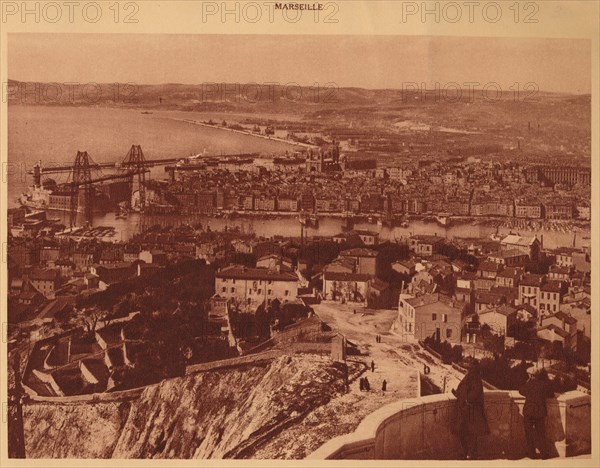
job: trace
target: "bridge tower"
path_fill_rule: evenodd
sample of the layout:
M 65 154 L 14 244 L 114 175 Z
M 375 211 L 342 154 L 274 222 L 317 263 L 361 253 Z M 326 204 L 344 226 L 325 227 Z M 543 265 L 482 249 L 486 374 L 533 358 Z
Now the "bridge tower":
M 138 181 L 140 202 L 140 212 L 143 213 L 145 208 L 146 196 L 145 192 L 146 184 L 145 178 L 146 170 L 146 161 L 142 149 L 140 145 L 132 145 L 121 165 L 122 167 L 136 172 Z M 131 193 L 133 193 L 133 176 L 131 176 L 130 183 Z
M 70 199 L 70 227 L 76 226 L 80 195 L 80 188 L 83 188 L 84 217 L 87 222 L 91 224 L 93 217 L 93 210 L 94 188 L 92 181 L 90 158 L 87 152 L 82 152 L 78 151 L 72 170 L 71 196 Z

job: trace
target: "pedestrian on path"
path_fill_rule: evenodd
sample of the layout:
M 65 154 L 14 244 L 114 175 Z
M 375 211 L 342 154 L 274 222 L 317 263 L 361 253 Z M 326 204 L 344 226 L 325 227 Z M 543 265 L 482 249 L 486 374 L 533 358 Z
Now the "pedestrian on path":
M 371 369 L 373 373 L 375 369 L 375 364 L 373 360 L 371 362 Z
M 387 382 L 384 378 L 382 385 L 382 389 L 383 393 L 385 393 L 387 388 Z

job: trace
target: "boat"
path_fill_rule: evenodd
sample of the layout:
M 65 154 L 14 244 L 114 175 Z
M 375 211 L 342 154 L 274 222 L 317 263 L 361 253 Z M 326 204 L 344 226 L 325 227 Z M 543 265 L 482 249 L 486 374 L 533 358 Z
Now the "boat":
M 347 216 L 343 219 L 342 226 L 342 231 L 349 231 L 353 229 L 354 227 L 354 220 L 351 216 Z
M 300 223 L 306 227 L 311 228 L 318 228 L 319 224 L 319 220 L 317 216 L 315 215 L 311 215 L 302 214 L 299 218 Z
M 445 226 L 447 225 L 449 221 L 450 215 L 449 213 L 439 213 L 439 214 L 435 216 L 435 220 L 440 224 L 443 226 Z

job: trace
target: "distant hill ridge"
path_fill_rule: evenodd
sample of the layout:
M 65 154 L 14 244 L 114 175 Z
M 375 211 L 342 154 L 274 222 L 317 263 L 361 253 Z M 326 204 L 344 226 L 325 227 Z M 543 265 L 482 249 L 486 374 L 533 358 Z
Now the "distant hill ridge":
M 368 89 L 356 87 L 338 87 L 333 83 L 316 86 L 300 86 L 296 84 L 218 83 L 209 82 L 197 84 L 166 83 L 153 85 L 126 83 L 82 83 L 77 85 L 9 80 L 7 90 L 8 99 L 10 104 L 43 105 L 113 105 L 117 104 L 143 108 L 175 108 L 185 110 L 232 110 L 255 106 L 279 108 L 302 105 L 307 107 L 372 106 L 392 108 L 436 103 L 436 97 L 440 102 L 455 103 L 458 90 L 450 86 L 446 92 L 433 89 L 421 91 L 407 85 L 405 89 Z M 574 104 L 590 105 L 592 97 L 588 94 L 581 95 L 538 91 L 533 94 L 522 90 L 520 94 L 524 99 L 530 96 L 539 100 L 567 102 Z M 460 92 L 462 97 L 461 102 L 484 100 L 481 89 L 470 90 L 465 87 Z M 490 98 L 497 101 L 515 100 L 514 90 L 507 89 L 498 95 L 489 90 Z

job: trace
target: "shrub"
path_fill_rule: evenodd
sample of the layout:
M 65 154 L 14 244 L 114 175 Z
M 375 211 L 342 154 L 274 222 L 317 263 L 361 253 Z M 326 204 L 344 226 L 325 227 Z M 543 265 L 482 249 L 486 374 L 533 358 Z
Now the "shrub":
M 441 355 L 442 360 L 445 364 L 456 363 L 460 362 L 462 359 L 463 348 L 459 345 L 452 345 L 445 341 L 438 341 L 435 337 L 427 337 L 424 341 L 425 344 L 435 351 Z

